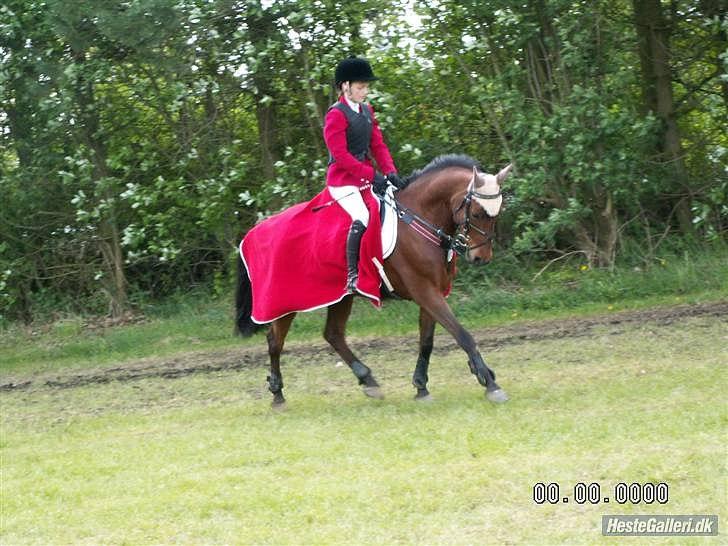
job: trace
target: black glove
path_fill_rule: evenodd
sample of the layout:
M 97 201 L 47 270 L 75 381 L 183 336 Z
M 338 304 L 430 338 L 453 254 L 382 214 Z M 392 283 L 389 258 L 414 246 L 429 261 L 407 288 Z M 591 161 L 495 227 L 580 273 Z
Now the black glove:
M 392 172 L 388 174 L 387 173 L 386 177 L 392 185 L 396 187 L 397 191 L 403 189 L 407 184 L 400 178 L 396 172 Z
M 379 195 L 383 196 L 386 191 L 388 185 L 387 180 L 381 173 L 375 172 L 373 183 L 372 182 L 373 191 Z

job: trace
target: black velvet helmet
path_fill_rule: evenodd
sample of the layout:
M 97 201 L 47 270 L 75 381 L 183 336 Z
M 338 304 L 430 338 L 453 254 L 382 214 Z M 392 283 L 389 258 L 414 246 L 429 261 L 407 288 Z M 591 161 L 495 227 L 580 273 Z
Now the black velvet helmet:
M 337 66 L 335 72 L 335 85 L 338 87 L 342 82 L 351 81 L 370 81 L 377 80 L 368 61 L 362 58 L 352 56 L 341 61 Z

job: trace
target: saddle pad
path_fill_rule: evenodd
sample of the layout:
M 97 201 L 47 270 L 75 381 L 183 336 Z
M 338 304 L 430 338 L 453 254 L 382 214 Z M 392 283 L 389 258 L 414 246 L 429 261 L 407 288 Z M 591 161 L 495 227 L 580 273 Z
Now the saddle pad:
M 380 198 L 381 216 L 382 248 L 383 254 L 383 258 L 386 259 L 391 255 L 394 250 L 396 245 L 398 220 L 396 210 L 393 187 L 389 186 L 384 198 Z

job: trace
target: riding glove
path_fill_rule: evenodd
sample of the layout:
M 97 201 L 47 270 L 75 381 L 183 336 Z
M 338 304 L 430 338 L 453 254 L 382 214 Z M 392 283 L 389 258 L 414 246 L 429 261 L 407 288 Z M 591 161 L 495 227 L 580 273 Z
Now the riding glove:
M 374 176 L 374 181 L 373 179 L 372 187 L 374 192 L 380 195 L 384 195 L 386 191 L 388 183 L 386 178 L 380 173 L 376 172 Z
M 386 177 L 393 186 L 398 190 L 403 189 L 407 184 L 400 178 L 396 172 L 392 172 L 388 174 L 387 173 Z

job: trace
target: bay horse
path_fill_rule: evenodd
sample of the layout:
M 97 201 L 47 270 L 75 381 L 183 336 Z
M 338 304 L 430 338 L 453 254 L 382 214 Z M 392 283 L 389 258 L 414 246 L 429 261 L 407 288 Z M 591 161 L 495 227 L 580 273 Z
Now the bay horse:
M 412 381 L 417 391 L 415 399 L 429 399 L 428 372 L 436 322 L 441 324 L 454 338 L 467 355 L 470 369 L 485 390 L 486 398 L 495 403 L 507 402 L 508 396 L 495 382 L 495 374 L 487 365 L 477 348 L 474 338 L 456 319 L 445 298 L 455 274 L 453 252 L 458 253 L 472 264 L 487 264 L 492 260 L 495 224 L 502 205 L 501 186 L 511 169 L 509 164 L 496 175 L 482 173 L 476 160 L 464 155 L 446 155 L 437 158 L 407 178 L 407 186 L 395 194 L 399 223 L 395 250 L 384 262 L 384 271 L 398 297 L 414 301 L 420 307 L 419 322 L 419 353 Z M 352 308 L 353 296 L 349 295 L 329 306 L 323 336 L 351 369 L 366 395 L 375 398 L 382 398 L 380 387 L 369 368 L 350 349 L 345 340 L 345 327 Z M 286 336 L 296 313 L 290 313 L 270 323 L 267 335 L 270 363 L 269 389 L 273 395 L 273 408 L 285 405 L 280 358 Z M 241 258 L 238 255 L 238 283 L 236 297 L 236 331 L 243 335 L 250 335 L 262 327 L 251 320 L 252 296 L 250 280 Z

